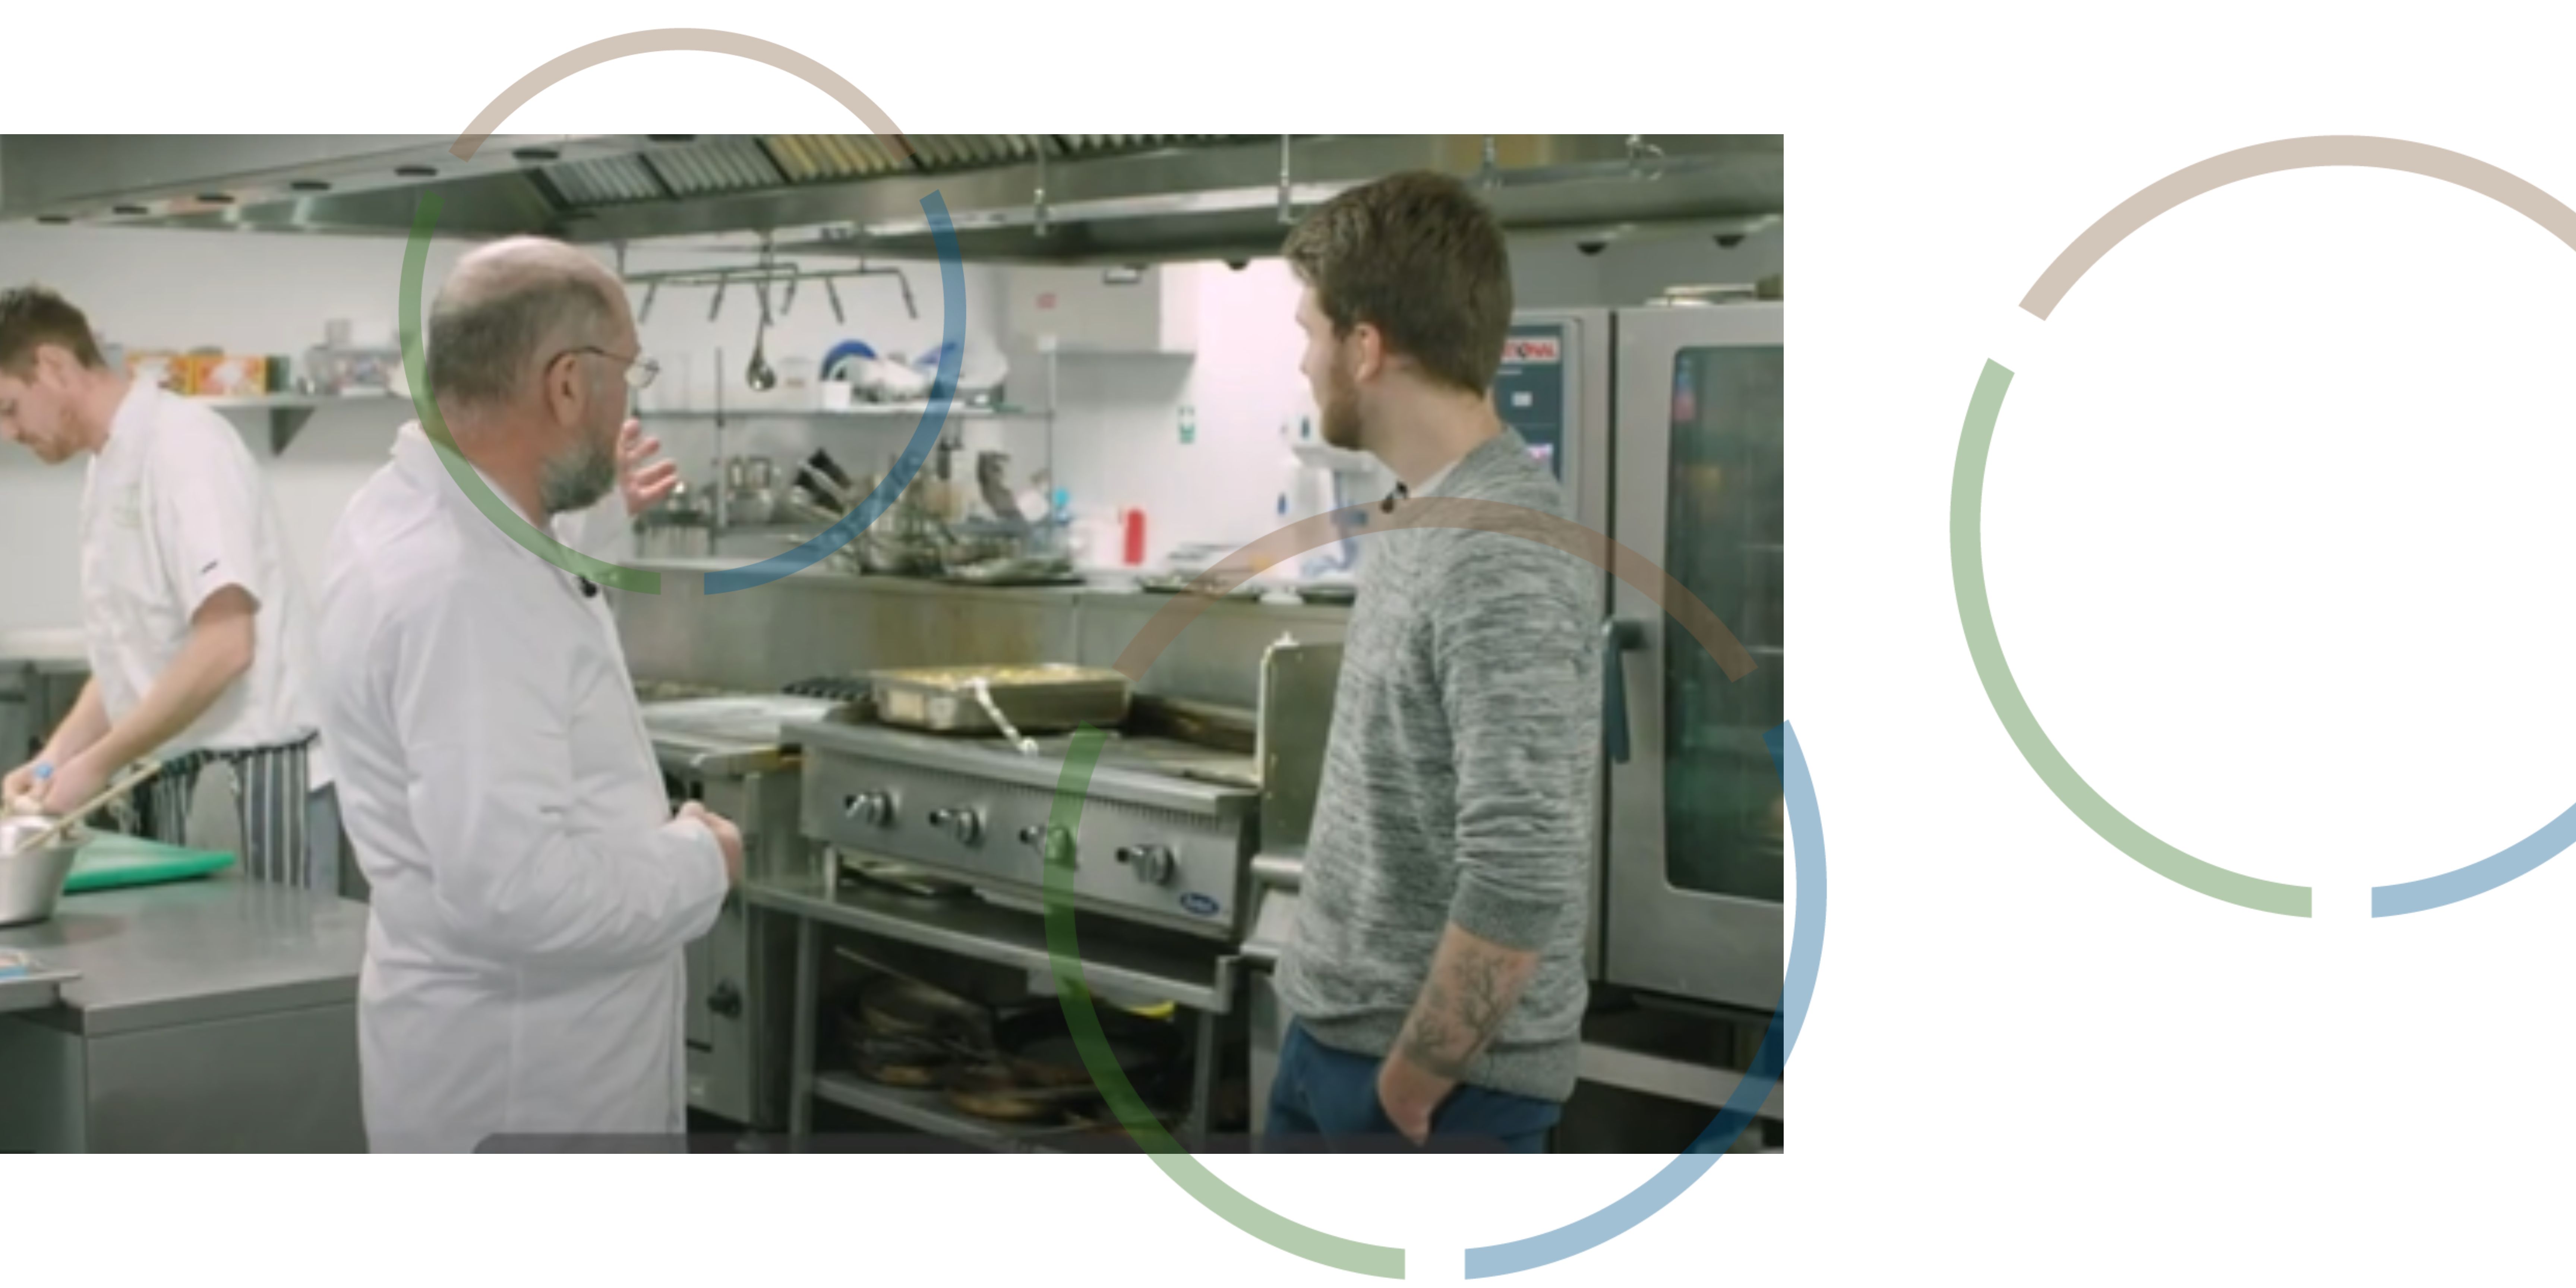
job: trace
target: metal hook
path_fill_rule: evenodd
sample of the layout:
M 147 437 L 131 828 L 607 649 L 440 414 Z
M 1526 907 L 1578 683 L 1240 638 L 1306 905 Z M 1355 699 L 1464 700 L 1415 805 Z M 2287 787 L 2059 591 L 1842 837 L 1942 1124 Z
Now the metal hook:
M 837 323 L 845 324 L 846 320 L 843 308 L 832 279 L 827 277 L 823 279 L 829 300 Z
M 1645 143 L 1642 135 L 1629 135 L 1626 142 L 1631 178 L 1643 175 L 1649 182 L 1660 180 L 1663 174 L 1662 166 L 1658 164 L 1649 172 L 1645 163 L 1650 159 L 1660 163 L 1665 154 L 1663 148 Z
M 637 313 L 637 321 L 639 326 L 648 321 L 660 284 L 658 280 L 650 283 L 643 301 Z
M 1045 147 L 1042 142 L 1036 150 L 1036 183 L 1033 201 L 1036 237 L 1047 237 L 1050 228 L 1047 189 L 1048 161 Z
M 729 278 L 720 274 L 717 281 L 717 288 L 709 314 L 709 322 L 717 320 L 724 298 L 726 288 Z
M 791 271 L 787 281 L 786 290 L 778 312 L 781 318 L 788 316 L 792 311 L 798 284 L 798 275 Z
M 1278 206 L 1279 222 L 1284 225 L 1294 224 L 1291 177 L 1291 155 L 1292 135 L 1282 134 L 1280 148 L 1280 165 L 1278 185 Z

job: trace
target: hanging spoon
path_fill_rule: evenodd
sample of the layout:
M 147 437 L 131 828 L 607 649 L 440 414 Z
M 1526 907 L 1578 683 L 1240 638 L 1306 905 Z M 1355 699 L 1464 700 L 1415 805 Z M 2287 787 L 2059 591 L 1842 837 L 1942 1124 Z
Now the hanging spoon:
M 775 387 L 778 377 L 764 357 L 765 332 L 770 320 L 767 289 L 764 281 L 758 291 L 761 307 L 761 315 L 755 341 L 755 347 L 746 375 L 748 384 L 754 391 L 766 393 Z

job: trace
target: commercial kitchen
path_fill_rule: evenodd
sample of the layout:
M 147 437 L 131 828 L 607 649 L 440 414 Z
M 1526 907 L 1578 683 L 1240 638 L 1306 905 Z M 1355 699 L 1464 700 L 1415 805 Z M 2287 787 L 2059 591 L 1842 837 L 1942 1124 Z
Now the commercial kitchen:
M 258 457 L 308 584 L 340 513 L 413 414 L 397 323 L 405 249 L 425 196 L 439 201 L 424 290 L 478 241 L 533 231 L 580 245 L 624 281 L 655 376 L 632 411 L 683 472 L 679 492 L 591 554 L 659 581 L 605 590 L 666 792 L 740 824 L 747 871 L 708 935 L 687 947 L 686 1065 L 692 1148 L 1046 1151 L 1136 1147 L 1066 1031 L 1048 902 L 1071 908 L 1082 974 L 1116 1065 L 1152 1117 L 1189 1148 L 1227 1151 L 1259 1138 L 1286 1020 L 1271 975 L 1294 922 L 1348 620 L 1369 586 L 1369 516 L 1397 480 L 1375 457 L 1326 445 L 1299 363 L 1298 282 L 1278 253 L 1295 218 L 1341 191 L 1402 170 L 1438 170 L 1469 182 L 1507 231 L 1516 307 L 1493 404 L 1562 485 L 1574 519 L 1654 561 L 1716 614 L 1755 662 L 1737 679 L 1629 580 L 1599 576 L 1602 728 L 1580 1084 L 1549 1139 L 1556 1152 L 1670 1152 L 1692 1146 L 1760 1059 L 1782 981 L 1786 832 L 1768 736 L 1783 720 L 1782 141 L 1778 136 L 495 136 L 461 160 L 449 138 L 374 136 L 0 137 L 0 286 L 39 281 L 81 304 L 122 369 L 222 411 Z M 369 891 L 346 849 L 336 891 L 247 880 L 226 851 L 219 769 L 197 786 L 205 844 L 169 851 L 98 832 L 55 894 L 1 861 L 0 1150 L 363 1150 L 355 1011 Z M 32 758 L 88 674 L 75 558 L 81 475 L 0 450 L 0 538 L 14 554 L 0 601 L 0 768 Z M 909 486 L 855 539 L 795 572 L 731 590 L 724 576 L 807 546 L 873 495 L 919 434 L 933 444 Z M 1335 511 L 1339 539 L 1256 566 L 1228 556 L 1279 527 Z M 1108 730 L 1071 827 L 1058 788 L 1081 725 Z M 1783 1089 L 1775 1083 L 1734 1150 L 1784 1149 Z M 1148 625 L 1182 602 L 1195 614 L 1167 643 Z

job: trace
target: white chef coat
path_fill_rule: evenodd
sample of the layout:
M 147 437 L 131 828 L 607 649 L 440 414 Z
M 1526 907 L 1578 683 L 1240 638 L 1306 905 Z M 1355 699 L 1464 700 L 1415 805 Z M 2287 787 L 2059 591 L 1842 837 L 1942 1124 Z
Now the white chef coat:
M 516 543 L 473 507 L 416 423 L 399 432 L 392 461 L 356 495 L 333 535 L 319 612 L 322 724 L 340 759 L 340 808 L 373 897 L 358 1006 L 363 1103 L 371 1146 L 378 1151 L 470 1150 L 491 1133 L 680 1133 L 685 1125 L 683 945 L 710 930 L 728 887 L 718 843 L 704 824 L 673 819 L 604 597 Z
M 88 658 L 110 721 L 123 720 L 173 662 L 190 635 L 193 615 L 215 591 L 238 585 L 256 601 L 253 663 L 199 718 L 155 752 L 164 757 L 202 748 L 242 749 L 292 743 L 319 726 L 303 685 L 309 653 L 301 583 L 289 558 L 276 506 L 240 433 L 220 413 L 136 380 L 114 415 L 106 443 L 89 463 L 79 522 L 83 621 Z M 309 784 L 317 788 L 332 781 L 328 753 L 316 747 Z

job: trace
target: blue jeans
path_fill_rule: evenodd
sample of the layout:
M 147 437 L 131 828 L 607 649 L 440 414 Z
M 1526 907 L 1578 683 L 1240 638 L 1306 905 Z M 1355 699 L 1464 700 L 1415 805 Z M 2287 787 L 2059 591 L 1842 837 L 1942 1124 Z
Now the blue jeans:
M 1292 1021 L 1282 1046 L 1267 1112 L 1263 1150 L 1409 1150 L 1415 1148 L 1388 1119 L 1376 1092 L 1380 1059 L 1334 1049 L 1314 1040 L 1300 1024 Z M 1560 1117 L 1561 1104 L 1461 1083 L 1434 1111 L 1430 1137 L 1436 1147 L 1544 1153 L 1547 1133 Z

